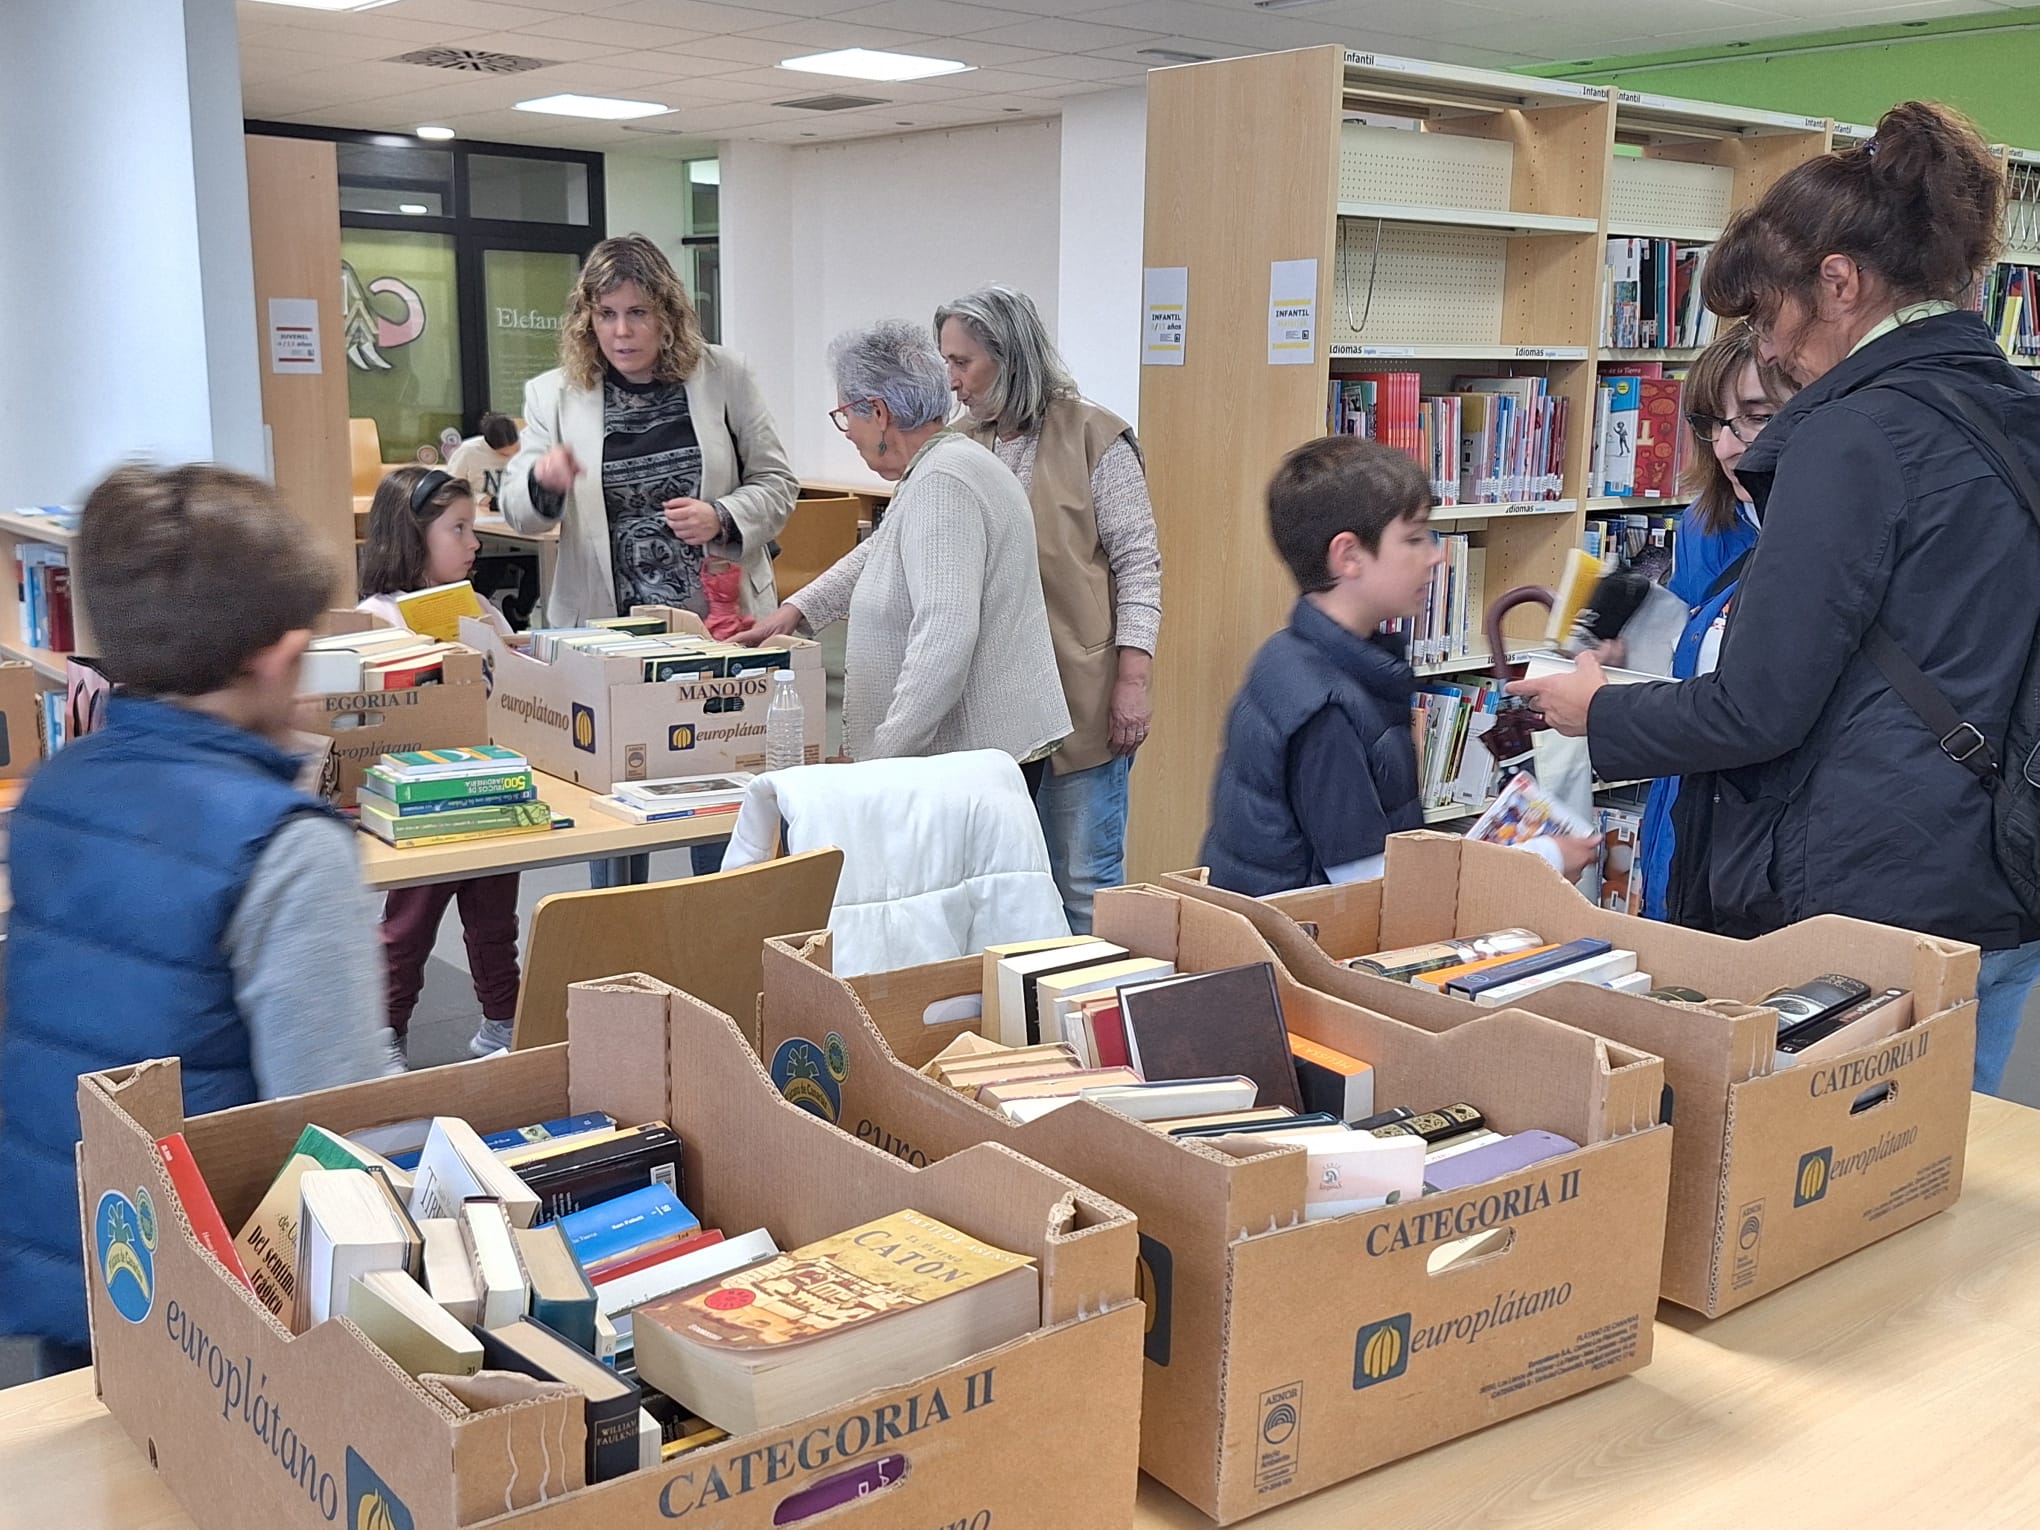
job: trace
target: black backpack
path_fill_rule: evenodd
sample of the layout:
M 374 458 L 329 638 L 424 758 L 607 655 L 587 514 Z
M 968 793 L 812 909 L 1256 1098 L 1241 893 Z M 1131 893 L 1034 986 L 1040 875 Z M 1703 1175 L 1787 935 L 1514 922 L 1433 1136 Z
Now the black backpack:
M 2032 637 L 2000 758 L 1992 740 L 1962 716 L 1879 622 L 1873 622 L 1861 647 L 1897 693 L 1938 738 L 1941 750 L 1976 776 L 1992 803 L 1994 856 L 2029 918 L 2040 924 L 2040 629 Z M 2040 525 L 2040 483 L 2006 430 L 2005 415 L 2032 452 L 2040 452 L 2040 392 L 2005 390 L 2005 404 L 1997 409 L 1975 393 L 1959 391 L 1941 380 L 1902 373 L 1880 385 L 1935 410 L 1962 431 Z

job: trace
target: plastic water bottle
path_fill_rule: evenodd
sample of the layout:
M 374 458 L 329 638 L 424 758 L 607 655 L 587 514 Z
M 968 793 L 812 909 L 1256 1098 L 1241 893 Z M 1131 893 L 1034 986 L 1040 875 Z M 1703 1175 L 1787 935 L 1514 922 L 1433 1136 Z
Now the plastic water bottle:
M 795 687 L 795 675 L 790 669 L 776 671 L 774 692 L 766 715 L 766 766 L 769 771 L 805 765 L 806 761 L 805 715 L 803 705 Z

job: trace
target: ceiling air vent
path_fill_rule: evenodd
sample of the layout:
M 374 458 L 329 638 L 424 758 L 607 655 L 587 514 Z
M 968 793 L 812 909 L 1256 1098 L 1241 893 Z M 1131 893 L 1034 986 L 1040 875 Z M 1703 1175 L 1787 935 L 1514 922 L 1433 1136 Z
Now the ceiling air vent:
M 772 103 L 776 107 L 822 112 L 835 112 L 888 104 L 888 99 L 839 93 L 786 100 Z
M 413 51 L 386 61 L 496 76 L 514 75 L 550 66 L 557 61 L 519 55 L 452 47 L 435 47 Z

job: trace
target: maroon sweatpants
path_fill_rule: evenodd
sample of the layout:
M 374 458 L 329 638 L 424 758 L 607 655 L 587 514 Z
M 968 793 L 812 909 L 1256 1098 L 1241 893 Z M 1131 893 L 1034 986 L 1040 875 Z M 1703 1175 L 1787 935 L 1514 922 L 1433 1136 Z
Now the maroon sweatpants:
M 387 959 L 389 1024 L 400 1039 L 407 1035 L 409 1021 L 423 985 L 424 971 L 449 902 L 458 902 L 474 988 L 485 1019 L 508 1022 L 514 1018 L 520 978 L 518 959 L 518 873 L 512 873 L 392 890 L 387 896 L 382 935 Z

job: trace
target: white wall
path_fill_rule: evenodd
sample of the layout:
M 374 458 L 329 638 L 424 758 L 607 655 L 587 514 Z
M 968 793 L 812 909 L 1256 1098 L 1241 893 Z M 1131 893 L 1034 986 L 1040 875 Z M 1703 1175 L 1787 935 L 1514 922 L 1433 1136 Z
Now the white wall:
M 901 317 L 927 323 L 943 300 L 990 281 L 1003 282 L 1031 293 L 1053 332 L 1057 319 L 1062 157 L 1058 122 L 1042 120 L 784 149 L 740 142 L 723 145 L 722 206 L 725 339 L 752 359 L 797 472 L 808 479 L 877 483 L 826 416 L 837 400 L 826 362 L 826 344 L 844 329 L 879 318 Z
M 1146 93 L 1144 87 L 1066 98 L 1062 117 L 1058 345 L 1085 395 L 1137 425 L 1140 383 L 1141 282 L 1144 212 Z
M 661 248 L 679 269 L 686 270 L 682 252 L 686 229 L 687 169 L 684 161 L 653 156 L 610 152 L 602 156 L 606 233 L 613 236 L 634 233 L 645 235 Z
M 0 505 L 77 501 L 114 464 L 140 454 L 166 461 L 220 458 L 250 468 L 262 465 L 258 380 L 242 137 L 219 131 L 220 113 L 239 111 L 233 0 L 186 0 L 183 5 L 135 5 L 129 0 L 67 0 L 60 4 L 0 4 L 0 233 L 0 288 L 11 297 L 7 356 L 0 369 Z M 232 103 L 192 98 L 232 83 Z M 215 51 L 216 64 L 186 55 L 193 45 Z

